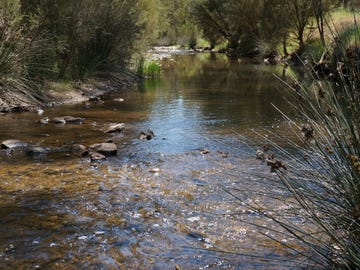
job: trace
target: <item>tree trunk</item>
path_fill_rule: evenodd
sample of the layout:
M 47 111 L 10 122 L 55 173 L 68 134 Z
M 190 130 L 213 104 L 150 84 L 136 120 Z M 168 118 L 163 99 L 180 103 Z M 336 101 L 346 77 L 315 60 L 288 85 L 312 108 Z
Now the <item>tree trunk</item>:
M 239 36 L 237 35 L 231 35 L 229 39 L 229 48 L 233 49 L 237 49 L 239 45 Z
M 316 21 L 319 34 L 322 46 L 323 46 L 323 49 L 325 49 L 326 43 L 325 44 L 324 25 L 324 19 L 323 4 L 322 0 L 312 0 L 312 3 Z

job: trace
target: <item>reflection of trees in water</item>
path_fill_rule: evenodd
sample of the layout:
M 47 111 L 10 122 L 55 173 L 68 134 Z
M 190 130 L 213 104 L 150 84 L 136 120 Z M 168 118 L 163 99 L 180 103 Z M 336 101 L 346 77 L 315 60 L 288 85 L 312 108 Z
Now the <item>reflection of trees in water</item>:
M 153 82 L 149 81 L 145 82 L 143 89 L 148 103 L 154 103 L 150 107 L 154 108 L 162 104 L 167 104 L 180 99 L 185 101 L 184 106 L 196 106 L 197 110 L 205 117 L 213 116 L 217 118 L 229 120 L 236 122 L 259 122 L 273 119 L 277 113 L 270 103 L 274 103 L 281 108 L 288 105 L 283 100 L 283 94 L 281 90 L 284 86 L 274 74 L 282 75 L 282 66 L 270 66 L 253 64 L 250 59 L 229 59 L 224 55 L 205 53 L 199 54 L 175 56 L 173 60 L 165 60 L 167 68 L 163 71 L 163 75 L 160 81 Z
M 253 64 L 250 60 L 244 59 L 229 59 L 222 57 L 217 57 L 213 54 L 206 54 L 207 58 L 197 60 L 198 55 L 194 55 L 190 57 L 182 57 L 179 64 L 185 67 L 175 71 L 175 77 L 183 84 L 182 88 L 188 89 L 189 88 L 193 98 L 202 101 L 199 105 L 203 110 L 204 114 L 214 113 L 220 113 L 224 118 L 244 117 L 249 119 L 253 119 L 255 115 L 260 115 L 264 117 L 268 115 L 271 117 L 275 114 L 275 109 L 272 107 L 271 102 L 277 103 L 281 106 L 283 98 L 282 93 L 278 90 L 282 87 L 280 82 L 273 74 L 282 74 L 282 67 L 277 67 Z M 193 87 L 197 87 L 197 89 L 190 90 Z M 186 70 L 190 71 L 187 74 Z

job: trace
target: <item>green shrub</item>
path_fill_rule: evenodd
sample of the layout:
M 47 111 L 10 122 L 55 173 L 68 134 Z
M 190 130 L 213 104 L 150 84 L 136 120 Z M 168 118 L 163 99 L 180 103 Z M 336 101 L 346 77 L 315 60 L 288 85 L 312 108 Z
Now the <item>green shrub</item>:
M 0 12 L 1 16 L 0 25 L 0 89 L 3 99 L 8 104 L 13 105 L 32 100 L 36 103 L 40 97 L 38 94 L 42 79 L 42 75 L 47 70 L 48 66 L 40 60 L 51 48 L 49 43 L 42 33 L 38 33 L 35 37 L 33 31 L 36 25 L 30 22 L 25 26 L 23 22 L 23 18 L 20 12 L 20 4 L 16 1 L 4 1 L 0 3 Z

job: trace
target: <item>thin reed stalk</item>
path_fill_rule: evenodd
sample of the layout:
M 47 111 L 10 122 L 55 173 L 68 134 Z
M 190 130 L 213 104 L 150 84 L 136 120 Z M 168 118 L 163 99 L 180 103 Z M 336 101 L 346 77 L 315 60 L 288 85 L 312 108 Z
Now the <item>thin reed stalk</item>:
M 259 152 L 265 164 L 269 165 L 272 172 L 280 179 L 276 189 L 285 192 L 279 196 L 275 191 L 275 187 L 254 192 L 248 191 L 246 197 L 243 190 L 226 187 L 226 191 L 242 205 L 277 224 L 272 234 L 267 234 L 269 238 L 287 248 L 290 254 L 294 252 L 308 261 L 306 265 L 297 264 L 296 268 L 313 267 L 327 269 L 360 269 L 360 103 L 359 64 L 359 55 L 355 54 L 345 62 L 341 62 L 342 68 L 337 70 L 337 82 L 325 82 L 313 77 L 313 83 L 309 86 L 303 85 L 299 82 L 288 83 L 290 94 L 289 101 L 298 114 L 296 121 L 283 113 L 285 120 L 291 124 L 294 134 L 293 139 L 269 132 L 276 141 L 282 140 L 282 144 L 276 143 L 273 139 L 263 136 L 267 146 Z M 285 236 L 300 244 L 295 246 L 280 240 Z M 253 223 L 259 231 L 270 230 L 261 225 Z M 353 46 L 348 49 L 358 53 L 358 48 Z M 249 200 L 249 196 L 255 196 L 257 200 Z M 266 204 L 270 200 L 277 203 Z

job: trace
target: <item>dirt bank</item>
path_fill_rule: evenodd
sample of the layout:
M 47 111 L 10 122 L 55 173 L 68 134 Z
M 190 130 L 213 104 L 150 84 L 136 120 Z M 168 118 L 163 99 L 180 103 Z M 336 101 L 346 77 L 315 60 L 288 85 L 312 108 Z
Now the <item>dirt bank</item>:
M 85 102 L 86 101 L 95 99 L 104 94 L 112 91 L 123 90 L 125 91 L 133 87 L 138 82 L 139 78 L 132 74 L 123 74 L 110 79 L 92 79 L 84 81 L 54 82 L 45 82 L 38 90 L 31 92 L 24 92 L 6 91 L 0 92 L 0 113 L 28 111 L 35 111 L 41 108 L 50 107 L 66 104 Z

